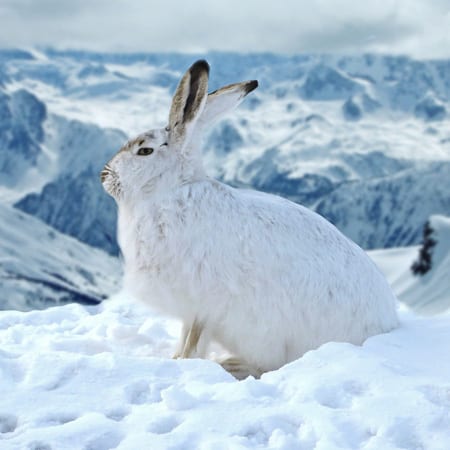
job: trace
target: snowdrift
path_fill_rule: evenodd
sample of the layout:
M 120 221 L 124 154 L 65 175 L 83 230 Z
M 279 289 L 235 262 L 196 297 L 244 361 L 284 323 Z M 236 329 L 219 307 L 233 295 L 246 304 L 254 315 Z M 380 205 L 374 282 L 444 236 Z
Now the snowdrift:
M 179 329 L 176 323 L 163 319 L 132 303 L 122 295 L 96 306 L 70 305 L 32 312 L 1 312 L 0 317 L 0 359 L 2 400 L 0 406 L 0 447 L 7 449 L 173 449 L 237 449 L 260 448 L 283 449 L 418 449 L 448 450 L 450 446 L 450 358 L 450 316 L 435 318 L 417 318 L 405 313 L 401 314 L 402 325 L 397 331 L 371 338 L 361 347 L 340 343 L 329 343 L 288 365 L 257 380 L 251 377 L 239 383 L 213 361 L 197 360 L 173 360 L 169 358 Z

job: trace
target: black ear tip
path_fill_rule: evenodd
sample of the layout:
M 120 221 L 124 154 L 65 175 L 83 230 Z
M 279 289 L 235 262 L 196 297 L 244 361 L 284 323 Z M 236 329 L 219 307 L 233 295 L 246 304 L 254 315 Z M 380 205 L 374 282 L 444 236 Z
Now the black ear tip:
M 245 87 L 245 95 L 246 95 L 254 90 L 258 87 L 258 81 L 256 80 L 252 80 L 248 82 Z
M 202 72 L 206 72 L 209 76 L 210 67 L 207 61 L 205 60 L 198 60 L 191 66 L 190 71 L 192 75 L 198 75 Z

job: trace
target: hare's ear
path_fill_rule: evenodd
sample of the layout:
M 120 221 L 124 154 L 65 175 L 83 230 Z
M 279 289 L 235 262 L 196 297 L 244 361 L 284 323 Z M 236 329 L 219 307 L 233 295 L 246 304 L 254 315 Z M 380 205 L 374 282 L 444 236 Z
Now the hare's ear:
M 233 84 L 223 87 L 213 92 L 208 95 L 206 104 L 199 121 L 199 126 L 206 127 L 212 125 L 240 104 L 246 95 L 248 94 L 258 87 L 258 80 L 251 80 Z
M 194 128 L 197 121 L 200 117 L 206 103 L 208 86 L 209 66 L 205 60 L 199 60 L 192 65 L 184 75 L 179 84 L 173 98 L 169 116 L 169 142 L 178 146 L 181 150 L 188 144 Z

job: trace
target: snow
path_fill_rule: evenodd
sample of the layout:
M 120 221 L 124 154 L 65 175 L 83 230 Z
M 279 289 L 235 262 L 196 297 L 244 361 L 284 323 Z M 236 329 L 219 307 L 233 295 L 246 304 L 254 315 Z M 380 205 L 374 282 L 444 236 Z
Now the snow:
M 139 449 L 235 449 L 258 448 L 285 449 L 448 449 L 450 445 L 450 315 L 421 319 L 405 311 L 401 313 L 401 327 L 390 333 L 369 338 L 362 347 L 341 343 L 329 343 L 276 371 L 264 374 L 259 381 L 251 377 L 239 382 L 214 362 L 205 360 L 173 360 L 169 358 L 179 331 L 177 322 L 160 317 L 136 304 L 122 293 L 98 306 L 69 305 L 25 313 L 10 311 L 0 313 L 1 368 L 0 447 L 7 449 Z

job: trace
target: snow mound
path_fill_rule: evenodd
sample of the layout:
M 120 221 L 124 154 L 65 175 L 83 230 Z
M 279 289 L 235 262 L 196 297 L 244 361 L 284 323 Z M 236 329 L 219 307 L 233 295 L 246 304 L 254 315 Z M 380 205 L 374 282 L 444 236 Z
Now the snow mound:
M 0 437 L 2 448 L 103 449 L 237 449 L 260 448 L 283 449 L 418 449 L 447 450 L 450 446 L 450 382 L 450 317 L 418 318 L 402 312 L 402 327 L 388 334 L 372 337 L 361 347 L 343 343 L 329 343 L 294 362 L 257 380 L 251 377 L 239 382 L 211 360 L 169 360 L 179 329 L 178 324 L 154 315 L 139 305 L 134 305 L 122 294 L 97 306 L 69 305 L 25 313 L 8 311 L 0 313 L 0 356 L 2 401 L 0 407 Z

